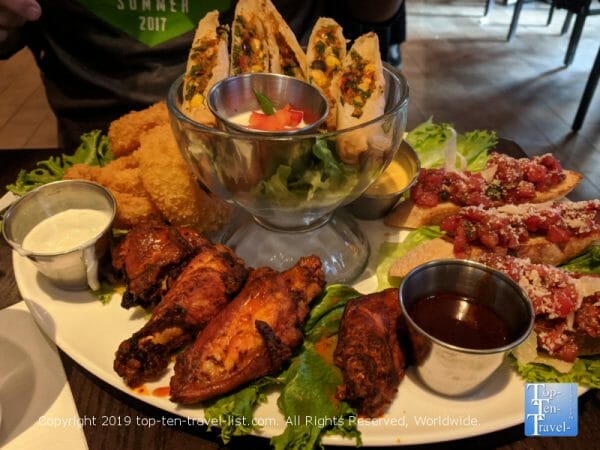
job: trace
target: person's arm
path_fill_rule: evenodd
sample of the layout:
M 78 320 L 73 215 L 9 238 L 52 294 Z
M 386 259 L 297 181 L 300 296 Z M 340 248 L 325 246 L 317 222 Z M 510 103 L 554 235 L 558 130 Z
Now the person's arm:
M 41 8 L 38 2 L 34 0 L 0 0 L 0 57 L 8 57 L 21 47 L 20 41 L 19 30 L 27 21 L 35 21 L 39 19 L 41 15 Z

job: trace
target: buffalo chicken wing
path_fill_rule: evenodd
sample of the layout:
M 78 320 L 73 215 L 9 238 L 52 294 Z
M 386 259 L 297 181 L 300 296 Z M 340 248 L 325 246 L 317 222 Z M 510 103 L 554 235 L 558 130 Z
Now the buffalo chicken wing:
M 383 414 L 395 396 L 399 384 L 404 376 L 405 358 L 401 348 L 398 333 L 401 315 L 397 289 L 391 288 L 384 291 L 352 299 L 347 303 L 342 319 L 337 346 L 334 355 L 334 362 L 342 371 L 345 383 L 338 388 L 337 397 L 355 407 L 360 415 L 370 417 L 377 417 Z
M 112 264 L 117 276 L 125 280 L 127 288 L 122 298 L 122 307 L 127 308 L 137 305 L 145 307 L 150 307 L 157 303 L 184 266 L 191 259 L 201 246 L 210 245 L 210 242 L 193 229 L 184 227 L 175 227 L 159 225 L 148 225 L 132 229 L 112 252 Z
M 167 366 L 172 353 L 194 340 L 196 336 L 241 289 L 247 277 L 247 270 L 242 260 L 225 246 L 208 244 L 202 247 L 197 254 L 183 270 L 159 304 L 154 308 L 152 316 L 145 326 L 119 346 L 114 364 L 115 371 L 131 386 L 136 386 L 159 375 Z
M 196 342 L 178 356 L 175 366 L 175 373 L 171 380 L 171 400 L 178 403 L 189 404 L 209 399 L 230 391 L 246 383 L 281 369 L 284 363 L 289 360 L 293 352 L 303 342 L 303 335 L 300 329 L 308 315 L 310 303 L 322 292 L 325 285 L 324 275 L 319 258 L 312 256 L 299 259 L 295 266 L 281 273 L 268 268 L 260 268 L 252 272 L 246 285 L 237 297 L 222 310 L 198 336 Z

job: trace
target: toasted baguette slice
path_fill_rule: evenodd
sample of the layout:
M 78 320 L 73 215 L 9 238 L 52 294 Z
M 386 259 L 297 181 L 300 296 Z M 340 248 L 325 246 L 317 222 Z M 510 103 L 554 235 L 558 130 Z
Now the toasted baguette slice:
M 232 75 L 237 75 L 242 73 L 255 72 L 269 72 L 269 45 L 266 28 L 264 24 L 265 20 L 263 6 L 261 0 L 240 0 L 236 7 L 232 27 L 230 73 Z
M 219 23 L 219 12 L 215 10 L 207 14 L 199 21 L 188 58 L 183 89 L 183 110 L 191 118 L 200 123 L 211 126 L 216 126 L 216 120 L 207 105 L 206 99 L 208 92 L 215 83 L 227 77 L 229 72 L 228 35 L 228 27 L 222 27 Z
M 409 251 L 402 257 L 393 262 L 389 270 L 389 276 L 396 277 L 404 278 L 408 273 L 419 265 L 439 259 L 454 259 L 455 257 L 452 243 L 444 238 L 435 238 L 420 245 Z
M 422 226 L 439 225 L 445 218 L 457 213 L 460 209 L 459 205 L 449 202 L 443 202 L 434 207 L 429 208 L 416 205 L 410 198 L 408 200 L 400 204 L 384 218 L 384 223 L 389 226 L 404 228 L 415 229 Z M 582 179 L 583 175 L 577 172 L 565 170 L 566 177 L 561 183 L 546 191 L 536 193 L 536 197 L 530 203 L 543 203 L 549 201 L 561 199 L 574 189 Z
M 557 265 L 567 262 L 581 253 L 596 241 L 600 240 L 600 226 L 596 220 L 600 211 L 600 199 L 575 202 L 562 201 L 541 203 L 511 204 L 496 208 L 466 207 L 460 209 L 441 224 L 441 228 L 447 233 L 443 238 L 425 243 L 407 254 L 405 259 L 397 264 L 394 276 L 403 276 L 415 266 L 436 259 L 455 256 L 468 258 L 479 257 L 483 252 L 508 254 L 540 264 Z
M 306 56 L 295 35 L 292 30 L 270 0 L 263 0 L 263 7 L 265 14 L 267 34 L 269 49 L 270 72 L 292 76 L 304 80 L 306 79 Z
M 380 116 L 384 113 L 385 105 L 385 82 L 383 74 L 383 67 L 379 47 L 378 37 L 374 32 L 370 32 L 357 38 L 344 59 L 342 68 L 335 83 L 339 83 L 339 92 L 336 100 L 337 118 L 337 130 L 343 130 L 367 122 Z M 364 127 L 354 132 L 342 133 L 337 141 L 339 154 L 343 161 L 349 164 L 358 164 L 360 154 L 367 150 L 369 139 L 381 131 L 381 124 L 375 124 L 367 128 Z M 357 104 L 359 100 L 364 103 Z
M 574 238 L 562 247 L 542 237 L 536 237 L 531 239 L 525 244 L 516 249 L 515 256 L 523 259 L 527 258 L 533 263 L 555 265 L 563 264 L 580 254 L 594 242 L 600 239 L 600 232 L 581 238 Z M 456 257 L 453 248 L 452 242 L 446 238 L 437 238 L 420 245 L 407 253 L 391 265 L 389 275 L 395 277 L 404 277 L 413 269 L 419 265 L 439 259 L 451 259 Z M 486 251 L 479 247 L 472 247 L 468 255 L 468 259 L 476 259 Z
M 524 245 L 515 250 L 515 255 L 520 258 L 528 258 L 533 263 L 541 263 L 553 265 L 560 265 L 572 259 L 583 252 L 594 242 L 600 239 L 600 232 L 596 232 L 587 236 L 572 238 L 563 246 L 550 242 L 545 237 L 535 237 L 531 239 Z
M 342 28 L 335 20 L 325 17 L 321 17 L 316 22 L 311 32 L 308 43 L 306 58 L 306 73 L 308 82 L 318 87 L 327 99 L 329 106 L 329 114 L 326 120 L 326 128 L 331 131 L 337 129 L 337 107 L 336 100 L 339 90 L 339 85 L 336 81 L 342 64 L 346 56 L 346 41 L 344 37 Z

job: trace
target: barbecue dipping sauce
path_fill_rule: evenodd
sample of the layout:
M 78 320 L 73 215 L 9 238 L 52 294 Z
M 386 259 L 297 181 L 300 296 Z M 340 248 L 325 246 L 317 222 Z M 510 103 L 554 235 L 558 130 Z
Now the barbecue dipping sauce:
M 418 299 L 408 311 L 414 322 L 430 335 L 442 341 L 452 345 L 473 349 L 488 349 L 505 346 L 510 339 L 508 327 L 505 321 L 491 309 L 483 305 L 477 304 L 473 299 L 455 294 L 449 293 L 441 293 Z

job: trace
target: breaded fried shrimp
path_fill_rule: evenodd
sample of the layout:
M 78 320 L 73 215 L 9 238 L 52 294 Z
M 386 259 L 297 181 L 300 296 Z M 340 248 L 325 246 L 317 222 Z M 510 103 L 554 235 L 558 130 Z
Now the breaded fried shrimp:
M 203 191 L 193 179 L 179 150 L 169 124 L 164 124 L 150 130 L 140 136 L 140 149 L 134 153 L 139 162 L 141 180 L 145 189 L 150 195 L 153 202 L 171 224 L 182 226 L 190 226 L 201 232 L 213 231 L 222 226 L 229 217 L 230 207 L 222 200 Z
M 108 135 L 112 152 L 116 158 L 129 154 L 138 148 L 140 144 L 140 135 L 156 126 L 169 122 L 168 110 L 165 102 L 161 101 L 141 111 L 133 111 L 117 119 L 110 124 Z

